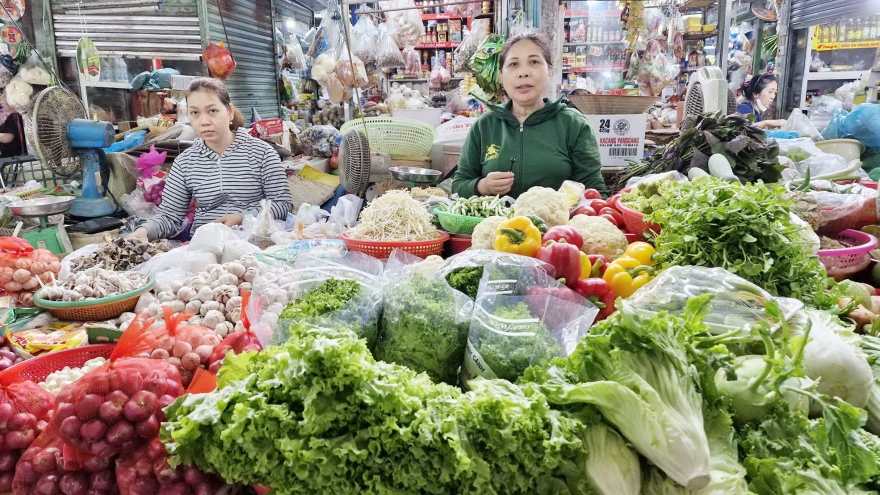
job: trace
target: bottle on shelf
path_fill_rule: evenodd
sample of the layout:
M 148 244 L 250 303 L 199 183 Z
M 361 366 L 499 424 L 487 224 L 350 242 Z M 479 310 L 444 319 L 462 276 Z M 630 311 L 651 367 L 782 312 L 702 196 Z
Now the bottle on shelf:
M 862 26 L 861 39 L 864 40 L 872 40 L 871 31 L 871 27 L 872 23 L 870 18 L 865 20 Z
M 855 40 L 855 23 L 854 19 L 850 19 L 846 24 L 845 35 L 845 41 L 849 42 Z
M 839 38 L 838 31 L 839 28 L 838 23 L 832 23 L 830 24 L 829 25 L 829 42 L 833 43 L 837 42 Z

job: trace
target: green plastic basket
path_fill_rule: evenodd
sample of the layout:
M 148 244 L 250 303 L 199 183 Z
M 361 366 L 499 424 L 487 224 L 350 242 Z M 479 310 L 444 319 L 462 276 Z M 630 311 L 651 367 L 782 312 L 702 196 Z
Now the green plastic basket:
M 483 217 L 476 217 L 453 214 L 436 208 L 435 212 L 441 225 L 445 231 L 451 234 L 466 235 L 471 235 L 478 224 L 486 219 Z
M 391 117 L 386 116 L 352 120 L 343 125 L 340 130 L 343 135 L 355 129 L 366 133 L 371 153 L 386 153 L 392 157 L 428 157 L 436 135 L 436 131 L 433 126 L 416 120 Z
M 79 301 L 65 302 L 51 301 L 41 298 L 41 289 L 34 294 L 34 305 L 47 310 L 54 316 L 63 321 L 74 321 L 83 322 L 104 321 L 117 318 L 122 314 L 134 310 L 141 295 L 155 287 L 155 281 L 152 275 L 149 275 L 146 285 L 130 292 L 109 297 Z

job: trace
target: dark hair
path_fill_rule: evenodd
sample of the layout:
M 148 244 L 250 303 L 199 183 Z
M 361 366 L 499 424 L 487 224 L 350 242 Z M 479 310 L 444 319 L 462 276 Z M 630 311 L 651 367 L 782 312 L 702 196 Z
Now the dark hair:
M 770 83 L 775 82 L 778 84 L 778 79 L 772 74 L 766 73 L 764 74 L 756 75 L 742 87 L 745 96 L 749 101 L 753 101 Z
M 503 68 L 509 52 L 513 45 L 521 41 L 526 40 L 530 41 L 538 46 L 547 65 L 552 67 L 552 52 L 550 40 L 543 34 L 536 32 L 529 32 L 514 36 L 508 39 L 503 46 L 500 52 L 500 68 Z
M 205 77 L 200 77 L 193 80 L 188 89 L 188 95 L 195 92 L 202 91 L 209 92 L 217 96 L 221 103 L 228 108 L 232 116 L 232 120 L 230 124 L 230 130 L 235 131 L 236 129 L 244 126 L 244 116 L 235 106 L 231 104 L 231 98 L 227 88 L 223 82 L 218 79 Z

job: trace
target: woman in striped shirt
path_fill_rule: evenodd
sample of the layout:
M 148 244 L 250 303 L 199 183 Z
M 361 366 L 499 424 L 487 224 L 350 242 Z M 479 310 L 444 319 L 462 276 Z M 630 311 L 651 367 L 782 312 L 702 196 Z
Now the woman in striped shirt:
M 152 240 L 172 237 L 179 233 L 193 199 L 196 206 L 191 232 L 211 221 L 231 226 L 241 225 L 244 215 L 255 215 L 259 212 L 261 199 L 272 200 L 272 216 L 276 219 L 285 219 L 292 206 L 292 198 L 279 155 L 266 143 L 249 135 L 242 127 L 243 119 L 240 112 L 231 105 L 230 96 L 224 84 L 218 80 L 209 78 L 198 78 L 191 83 L 187 96 L 187 110 L 191 124 L 199 138 L 175 160 L 163 191 L 161 204 L 154 218 L 135 230 L 130 236 Z

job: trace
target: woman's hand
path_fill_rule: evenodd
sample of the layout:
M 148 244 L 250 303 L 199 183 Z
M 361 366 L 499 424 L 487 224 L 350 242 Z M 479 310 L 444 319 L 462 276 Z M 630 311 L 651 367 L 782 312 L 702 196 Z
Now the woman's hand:
M 227 226 L 231 227 L 241 225 L 244 217 L 240 214 L 229 214 L 214 220 L 214 223 L 221 223 Z
M 759 122 L 754 125 L 762 129 L 779 128 L 783 127 L 787 121 L 784 119 L 777 120 L 767 120 Z
M 143 227 L 140 227 L 126 237 L 129 239 L 135 239 L 148 240 L 148 233 L 147 229 Z
M 491 172 L 477 183 L 477 191 L 482 195 L 501 195 L 506 194 L 511 190 L 514 180 L 514 174 L 511 172 Z

